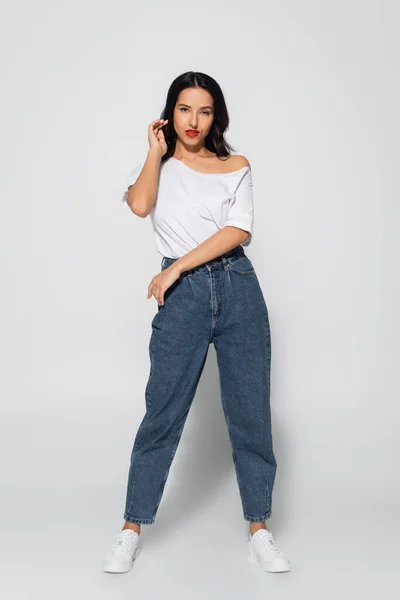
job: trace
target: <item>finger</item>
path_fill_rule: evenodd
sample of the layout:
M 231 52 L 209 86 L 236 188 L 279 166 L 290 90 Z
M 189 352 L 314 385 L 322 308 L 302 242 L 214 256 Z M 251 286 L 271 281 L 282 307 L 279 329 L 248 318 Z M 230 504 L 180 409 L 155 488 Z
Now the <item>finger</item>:
M 155 287 L 154 294 L 153 294 L 157 301 L 159 305 L 162 305 L 163 303 L 163 294 L 162 289 L 160 285 L 156 285 Z
M 161 120 L 161 122 L 155 127 L 160 130 L 167 124 L 168 120 Z
M 164 303 L 164 293 L 161 286 L 159 286 L 157 292 L 157 300 L 160 306 L 161 304 L 161 307 Z
M 156 120 L 151 122 L 148 128 L 149 132 L 153 132 L 160 126 L 162 126 L 160 122 L 160 120 Z
M 152 129 L 153 134 L 157 136 L 159 131 L 161 130 L 161 125 L 159 126 L 155 126 L 153 130 Z
M 168 123 L 168 119 L 160 119 L 157 126 L 159 128 L 163 127 Z

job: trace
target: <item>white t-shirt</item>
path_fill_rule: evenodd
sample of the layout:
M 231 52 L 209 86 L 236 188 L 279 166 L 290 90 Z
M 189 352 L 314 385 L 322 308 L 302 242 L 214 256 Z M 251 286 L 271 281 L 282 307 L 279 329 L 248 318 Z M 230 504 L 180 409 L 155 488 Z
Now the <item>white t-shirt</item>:
M 156 249 L 162 256 L 178 258 L 189 252 L 225 226 L 234 226 L 249 232 L 249 237 L 240 245 L 248 246 L 252 240 L 254 218 L 252 174 L 249 165 L 230 173 L 209 174 L 197 172 L 180 160 L 171 157 L 166 161 L 161 163 L 157 196 L 150 215 L 156 239 Z M 144 163 L 139 163 L 131 173 L 127 182 L 127 188 L 122 198 L 123 203 L 127 201 L 128 189 L 138 178 Z

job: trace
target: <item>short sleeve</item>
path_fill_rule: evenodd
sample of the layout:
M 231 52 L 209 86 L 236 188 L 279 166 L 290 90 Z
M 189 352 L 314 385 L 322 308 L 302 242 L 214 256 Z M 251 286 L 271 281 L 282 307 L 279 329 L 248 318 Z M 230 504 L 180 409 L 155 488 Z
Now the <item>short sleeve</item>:
M 227 215 L 225 226 L 232 226 L 240 228 L 248 232 L 249 233 L 248 237 L 242 245 L 247 246 L 250 244 L 253 232 L 254 216 L 253 191 L 252 173 L 250 167 L 249 167 L 239 182 Z
M 126 189 L 122 197 L 122 202 L 127 202 L 128 195 L 128 191 L 129 187 L 135 183 L 143 167 L 143 163 L 140 163 L 132 170 L 127 180 L 126 185 Z

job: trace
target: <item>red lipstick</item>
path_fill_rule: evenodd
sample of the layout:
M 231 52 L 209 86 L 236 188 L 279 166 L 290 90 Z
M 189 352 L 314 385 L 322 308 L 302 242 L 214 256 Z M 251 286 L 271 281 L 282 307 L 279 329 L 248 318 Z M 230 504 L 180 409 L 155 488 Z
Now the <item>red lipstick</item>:
M 199 131 L 197 130 L 186 130 L 185 132 L 188 137 L 197 137 L 199 135 Z

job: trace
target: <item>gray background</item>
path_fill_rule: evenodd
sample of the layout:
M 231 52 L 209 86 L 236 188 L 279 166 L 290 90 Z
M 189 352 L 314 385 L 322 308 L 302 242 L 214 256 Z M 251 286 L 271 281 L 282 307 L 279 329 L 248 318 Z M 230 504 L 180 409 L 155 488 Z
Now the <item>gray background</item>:
M 181 3 L 87 2 L 73 0 L 64 5 L 41 1 L 10 3 L 2 15 L 1 176 L 1 365 L 1 528 L 2 590 L 8 598 L 125 598 L 144 593 L 150 598 L 265 598 L 329 598 L 376 597 L 377 592 L 396 594 L 399 525 L 398 433 L 399 417 L 398 341 L 399 337 L 398 208 L 399 6 L 392 1 L 270 1 Z M 102 562 L 122 525 L 127 476 L 134 435 L 144 413 L 144 389 L 149 371 L 148 342 L 157 301 L 146 299 L 150 279 L 161 269 L 150 220 L 140 220 L 120 201 L 128 174 L 147 152 L 147 126 L 160 115 L 170 82 L 186 70 L 200 70 L 216 78 L 225 93 L 231 120 L 227 140 L 252 163 L 256 225 L 248 254 L 256 269 L 269 310 L 272 339 L 271 401 L 277 468 L 272 517 L 267 522 L 280 548 L 292 562 L 292 572 L 278 576 L 247 563 L 246 532 L 220 398 L 215 352 L 213 345 L 170 474 L 155 525 L 142 527 L 146 548 L 130 573 L 119 577 L 101 572 Z

